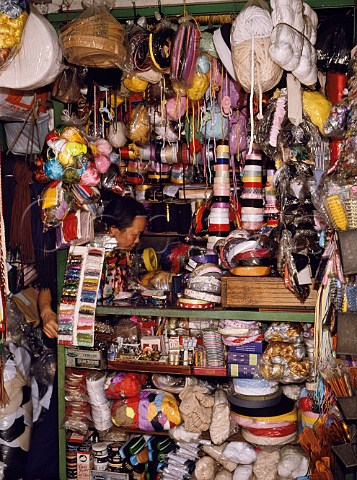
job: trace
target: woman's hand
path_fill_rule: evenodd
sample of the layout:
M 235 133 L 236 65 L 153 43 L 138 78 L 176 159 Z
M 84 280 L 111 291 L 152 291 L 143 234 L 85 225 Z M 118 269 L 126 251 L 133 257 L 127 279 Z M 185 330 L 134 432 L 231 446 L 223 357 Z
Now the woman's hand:
M 52 338 L 57 338 L 58 336 L 58 330 L 57 315 L 52 309 L 48 309 L 47 311 L 41 312 L 41 314 L 43 325 L 43 330 L 47 337 Z

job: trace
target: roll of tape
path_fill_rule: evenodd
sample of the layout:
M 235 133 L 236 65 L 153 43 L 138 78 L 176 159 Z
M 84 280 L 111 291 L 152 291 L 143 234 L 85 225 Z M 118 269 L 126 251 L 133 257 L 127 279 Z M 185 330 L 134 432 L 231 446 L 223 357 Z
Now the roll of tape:
M 184 294 L 186 297 L 195 299 L 202 300 L 209 302 L 217 303 L 221 303 L 221 296 L 219 295 L 211 294 L 204 292 L 200 292 L 189 289 L 184 289 Z
M 203 276 L 214 273 L 218 275 L 218 279 L 222 275 L 222 271 L 221 270 L 217 265 L 213 264 L 205 264 L 197 267 L 191 276 L 191 279 L 197 277 Z

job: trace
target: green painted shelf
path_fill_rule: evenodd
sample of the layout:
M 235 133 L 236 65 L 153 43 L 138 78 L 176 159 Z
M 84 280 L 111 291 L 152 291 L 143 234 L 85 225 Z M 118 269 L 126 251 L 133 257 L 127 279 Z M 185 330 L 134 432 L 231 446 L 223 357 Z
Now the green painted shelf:
M 233 319 L 275 322 L 283 321 L 305 323 L 314 323 L 314 314 L 312 310 L 288 311 L 270 311 L 246 310 L 220 309 L 218 308 L 213 310 L 205 309 L 162 308 L 132 307 L 108 306 L 97 306 L 96 313 L 97 316 L 129 316 L 133 315 L 154 316 L 160 316 L 184 318 L 226 319 Z

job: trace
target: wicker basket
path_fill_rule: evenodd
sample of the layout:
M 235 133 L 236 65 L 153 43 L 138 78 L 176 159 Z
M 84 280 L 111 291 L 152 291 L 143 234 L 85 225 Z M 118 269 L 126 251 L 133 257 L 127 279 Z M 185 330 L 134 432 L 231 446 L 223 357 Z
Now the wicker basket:
M 357 199 L 349 199 L 344 202 L 344 203 L 348 224 L 348 228 L 351 229 L 357 229 Z
M 346 230 L 348 226 L 348 222 L 344 204 L 338 195 L 333 195 L 326 198 L 326 208 L 329 218 L 330 222 L 334 229 L 339 230 Z
M 91 16 L 80 18 L 66 26 L 60 34 L 64 55 L 68 62 L 89 67 L 100 68 L 109 68 L 117 66 L 126 58 L 126 50 L 124 46 L 124 29 L 122 25 L 107 12 L 103 11 Z

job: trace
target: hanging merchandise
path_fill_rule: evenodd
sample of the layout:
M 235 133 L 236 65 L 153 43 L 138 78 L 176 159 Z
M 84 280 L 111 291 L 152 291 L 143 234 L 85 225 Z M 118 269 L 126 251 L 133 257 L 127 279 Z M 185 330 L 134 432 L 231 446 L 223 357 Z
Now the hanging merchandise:
M 171 65 L 170 72 L 171 80 L 180 88 L 186 89 L 192 85 L 195 67 L 199 52 L 200 32 L 197 24 L 188 16 L 181 17 L 181 22 L 175 34 L 172 48 L 171 59 Z
M 268 50 L 271 44 L 270 37 L 273 27 L 273 23 L 265 2 L 252 0 L 247 3 L 237 17 L 232 25 L 231 34 L 232 58 L 237 79 L 244 89 L 252 94 L 255 92 L 261 96 L 262 93 L 271 89 L 280 81 L 283 71 L 269 56 Z
M 63 68 L 62 59 L 62 52 L 55 29 L 45 17 L 40 14 L 34 9 L 32 9 L 25 27 L 23 35 L 23 39 L 20 51 L 6 68 L 0 71 L 0 86 L 20 90 L 31 90 L 48 85 L 59 75 Z
M 6 69 L 13 59 L 18 53 L 20 49 L 23 36 L 23 31 L 28 18 L 28 14 L 26 10 L 26 3 L 4 3 L 5 4 L 1 7 L 0 14 L 0 22 L 2 26 L 2 30 L 0 36 L 0 50 L 1 54 L 0 59 L 0 70 Z
M 305 85 L 311 85 L 315 84 L 317 80 L 316 51 L 314 47 L 316 40 L 316 32 L 318 21 L 317 15 L 308 4 L 304 3 L 299 0 L 293 1 L 289 6 L 283 0 L 275 0 L 272 4 L 272 19 L 274 28 L 271 35 L 271 45 L 269 49 L 269 54 L 272 59 L 285 70 L 291 71 L 298 80 Z
M 104 248 L 76 247 L 72 247 L 70 251 L 65 272 L 63 289 L 59 309 L 59 331 L 58 340 L 60 344 L 71 345 L 80 345 L 90 347 L 94 345 L 94 329 L 95 311 L 104 257 Z
M 104 2 L 100 4 L 93 2 L 79 17 L 62 28 L 59 35 L 64 55 L 68 62 L 73 64 L 96 68 L 103 68 L 124 67 L 126 60 L 126 50 L 124 44 L 124 29 L 120 23 L 113 17 L 107 9 Z
M 53 84 L 51 94 L 53 98 L 64 103 L 77 103 L 81 96 L 81 88 L 85 87 L 85 82 L 87 75 L 88 71 L 86 68 L 75 65 L 70 64 L 66 64 L 62 72 L 58 75 Z

